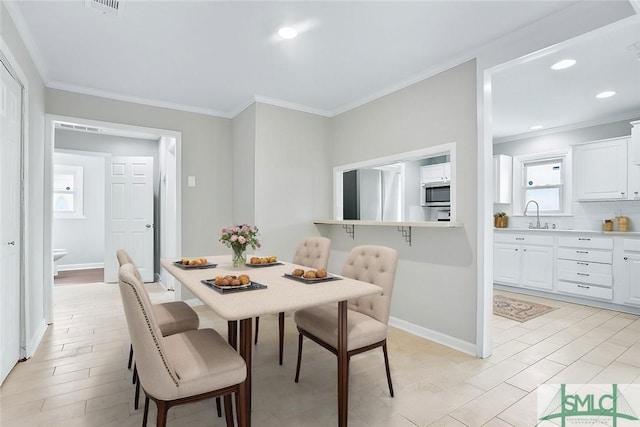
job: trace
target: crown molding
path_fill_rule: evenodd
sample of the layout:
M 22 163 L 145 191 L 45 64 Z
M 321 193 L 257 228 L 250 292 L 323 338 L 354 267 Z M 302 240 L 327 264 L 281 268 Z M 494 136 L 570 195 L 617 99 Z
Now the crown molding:
M 63 90 L 71 92 L 128 102 L 162 108 L 194 113 L 230 119 L 232 116 L 225 112 L 175 103 L 171 102 L 146 98 L 121 94 L 102 90 L 88 88 L 76 85 L 73 85 L 55 81 L 51 81 L 47 86 L 48 88 Z
M 307 106 L 273 98 L 263 96 L 259 95 L 254 95 L 254 101 L 265 104 L 281 107 L 298 111 L 317 115 L 327 117 L 332 117 L 331 113 L 325 110 L 315 108 Z
M 622 121 L 640 118 L 640 110 L 638 111 L 632 111 L 602 118 L 579 122 L 533 132 L 529 132 L 521 134 L 495 138 L 493 142 L 494 145 L 522 140 L 540 136 L 559 133 L 579 129 Z
M 3 2 L 2 3 L 6 8 L 17 30 L 19 35 L 27 50 L 41 78 L 46 87 L 50 81 L 48 71 L 42 58 L 42 55 L 35 42 L 32 35 L 16 2 Z

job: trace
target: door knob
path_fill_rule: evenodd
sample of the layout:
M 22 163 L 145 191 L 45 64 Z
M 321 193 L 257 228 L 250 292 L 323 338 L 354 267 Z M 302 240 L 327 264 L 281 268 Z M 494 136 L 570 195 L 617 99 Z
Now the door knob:
M 149 229 L 150 228 L 152 228 L 152 224 L 146 224 L 145 227 Z
M 15 241 L 11 241 L 7 243 L 9 244 L 7 245 L 15 246 Z

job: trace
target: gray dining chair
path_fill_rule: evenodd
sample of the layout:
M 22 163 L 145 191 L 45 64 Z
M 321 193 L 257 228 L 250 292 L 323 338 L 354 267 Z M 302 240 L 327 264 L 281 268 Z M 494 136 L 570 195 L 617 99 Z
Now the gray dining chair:
M 387 349 L 387 334 L 390 306 L 398 259 L 397 250 L 381 246 L 364 245 L 355 247 L 350 251 L 342 270 L 342 276 L 378 285 L 383 291 L 379 294 L 362 297 L 348 301 L 347 314 L 347 359 L 345 371 L 348 377 L 349 361 L 352 356 L 382 346 L 388 385 L 391 397 L 394 396 Z M 330 304 L 296 311 L 293 317 L 299 332 L 297 364 L 295 382 L 299 381 L 304 336 L 337 355 L 338 304 Z
M 152 308 L 163 336 L 167 336 L 186 331 L 198 329 L 199 325 L 199 318 L 197 314 L 189 305 L 182 301 L 175 301 L 157 304 L 153 304 Z M 143 282 L 133 260 L 127 252 L 123 249 L 117 249 L 116 254 L 120 266 L 131 264 L 133 267 L 133 273 L 137 280 L 141 283 Z M 133 381 L 136 386 L 136 391 L 134 399 L 134 408 L 138 410 L 140 387 L 137 381 L 138 373 L 138 361 L 134 367 Z M 128 369 L 131 369 L 133 358 L 133 345 L 130 345 L 130 349 L 128 363 Z
M 330 251 L 331 240 L 325 237 L 319 236 L 313 236 L 301 241 L 298 245 L 292 260 L 292 263 L 315 269 L 325 269 L 327 268 Z M 285 312 L 280 312 L 278 317 L 279 325 L 279 364 L 283 365 L 283 350 L 284 332 Z M 257 346 L 259 329 L 259 317 L 256 316 L 254 345 L 255 343 Z
M 227 426 L 234 426 L 231 396 L 236 395 L 236 415 L 239 420 L 246 411 L 247 397 L 246 383 L 247 371 L 245 361 L 214 329 L 196 329 L 164 336 L 159 326 L 155 311 L 142 282 L 137 279 L 134 265 L 127 263 L 119 268 L 119 285 L 129 332 L 138 363 L 138 383 L 142 385 L 145 395 L 143 426 L 146 426 L 150 398 L 157 404 L 157 426 L 165 427 L 168 409 L 173 406 L 219 397 L 224 397 Z

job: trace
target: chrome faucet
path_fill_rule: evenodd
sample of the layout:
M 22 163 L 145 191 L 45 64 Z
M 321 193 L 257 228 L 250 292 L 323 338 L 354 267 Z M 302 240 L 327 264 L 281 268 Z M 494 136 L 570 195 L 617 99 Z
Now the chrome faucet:
M 539 203 L 534 200 L 529 200 L 526 205 L 523 214 L 525 216 L 527 216 L 527 212 L 529 204 L 534 203 L 536 206 L 536 217 L 537 221 L 535 226 L 534 227 L 532 223 L 529 224 L 529 228 L 532 229 L 548 229 L 548 224 L 545 224 L 545 227 L 541 226 L 540 222 L 539 209 Z

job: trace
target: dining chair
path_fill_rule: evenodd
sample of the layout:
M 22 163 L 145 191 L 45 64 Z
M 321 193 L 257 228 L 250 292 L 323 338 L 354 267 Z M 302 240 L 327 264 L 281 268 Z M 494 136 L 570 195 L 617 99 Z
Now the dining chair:
M 395 279 L 398 257 L 396 249 L 381 246 L 365 245 L 355 247 L 349 253 L 342 270 L 342 276 L 380 286 L 382 293 L 349 300 L 347 310 L 347 358 L 345 372 L 348 377 L 349 360 L 352 356 L 382 346 L 388 385 L 391 397 L 394 396 L 389 364 L 386 340 L 392 293 Z M 295 311 L 294 318 L 299 334 L 297 363 L 295 380 L 296 384 L 299 379 L 303 345 L 303 336 L 308 338 L 337 355 L 338 304 L 329 304 Z
M 199 318 L 197 314 L 189 305 L 182 301 L 175 301 L 157 304 L 153 304 L 152 308 L 163 336 L 167 336 L 186 331 L 198 329 L 199 325 Z M 133 260 L 127 252 L 123 249 L 118 249 L 116 255 L 120 266 L 127 264 L 132 264 L 135 278 L 141 283 L 143 283 L 139 272 Z M 138 410 L 138 404 L 140 389 L 137 379 L 137 367 L 139 363 L 135 362 L 133 380 L 136 385 L 134 408 Z M 130 345 L 130 350 L 127 368 L 131 369 L 133 358 L 133 345 Z
M 331 240 L 325 237 L 319 236 L 312 236 L 300 242 L 297 247 L 293 258 L 292 263 L 315 269 L 325 269 L 327 268 L 330 251 Z M 285 312 L 280 312 L 278 317 L 279 323 L 279 364 L 283 365 L 283 350 L 284 332 Z M 255 334 L 254 343 L 257 346 L 259 329 L 259 317 L 255 317 Z
M 119 270 L 119 286 L 129 331 L 136 357 L 139 362 L 138 373 L 138 383 L 142 385 L 145 395 L 145 406 L 142 427 L 146 426 L 150 399 L 157 403 L 157 426 L 162 427 L 166 425 L 167 412 L 172 406 L 194 402 L 216 397 L 224 397 L 227 426 L 234 426 L 231 396 L 236 394 L 236 415 L 239 421 L 246 411 L 247 398 L 246 382 L 247 371 L 245 361 L 214 329 L 196 329 L 164 336 L 160 329 L 155 311 L 142 282 L 137 279 L 134 265 L 125 263 Z

